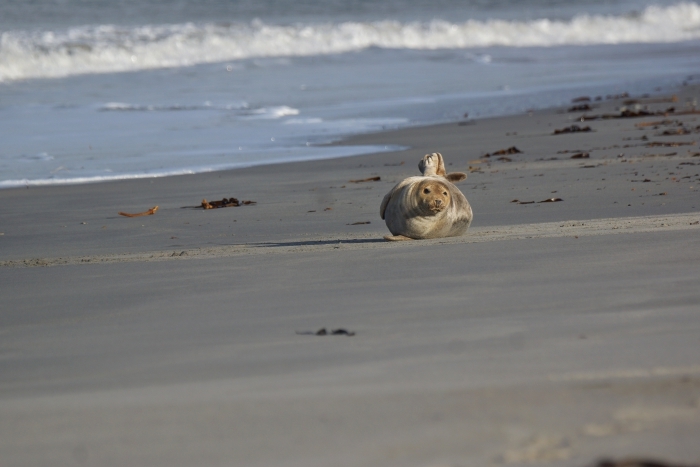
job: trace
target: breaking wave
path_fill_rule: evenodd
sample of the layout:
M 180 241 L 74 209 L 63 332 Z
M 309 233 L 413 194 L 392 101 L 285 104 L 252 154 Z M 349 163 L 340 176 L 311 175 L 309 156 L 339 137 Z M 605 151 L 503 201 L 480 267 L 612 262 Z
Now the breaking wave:
M 541 19 L 530 21 L 487 20 L 456 23 L 440 20 L 425 22 L 374 21 L 317 24 L 271 25 L 256 20 L 250 23 L 152 25 L 133 27 L 106 25 L 74 27 L 63 31 L 7 31 L 0 34 L 0 82 L 32 78 L 54 78 L 77 74 L 116 72 L 230 61 L 258 57 L 282 57 L 309 56 L 357 51 L 372 47 L 403 49 L 429 49 L 499 46 L 511 47 L 676 42 L 700 38 L 700 4 L 686 2 L 666 7 L 652 6 L 633 14 L 617 16 L 581 15 L 568 20 Z

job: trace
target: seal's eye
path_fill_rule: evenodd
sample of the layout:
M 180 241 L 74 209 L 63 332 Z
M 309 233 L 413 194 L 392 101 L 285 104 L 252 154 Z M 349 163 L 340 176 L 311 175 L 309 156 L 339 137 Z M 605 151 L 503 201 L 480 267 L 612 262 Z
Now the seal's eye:
M 443 192 L 443 195 L 447 196 L 447 192 Z
M 425 188 L 423 191 L 424 194 L 428 194 L 430 193 L 430 189 L 429 188 Z

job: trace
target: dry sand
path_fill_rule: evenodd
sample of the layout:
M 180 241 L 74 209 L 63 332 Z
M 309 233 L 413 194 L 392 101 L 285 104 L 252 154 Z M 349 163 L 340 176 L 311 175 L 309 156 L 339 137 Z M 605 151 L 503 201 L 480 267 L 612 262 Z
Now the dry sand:
M 675 107 L 667 116 L 579 121 L 581 113 L 557 109 L 504 118 L 409 129 L 353 138 L 350 144 L 398 144 L 411 147 L 406 151 L 189 176 L 76 186 L 1 190 L 0 234 L 0 465 L 199 466 L 376 466 L 587 465 L 601 456 L 649 456 L 687 463 L 700 461 L 700 145 L 700 115 L 690 112 L 700 90 L 689 86 L 678 91 L 678 100 L 642 99 L 640 104 L 656 112 Z M 379 202 L 394 183 L 417 172 L 418 159 L 434 150 L 444 153 L 450 171 L 469 171 L 469 179 L 460 184 L 476 215 L 467 237 L 392 244 L 381 239 L 388 232 L 378 215 Z M 232 196 L 257 201 L 255 205 L 206 211 L 183 207 Z M 618 114 L 625 98 L 593 102 L 590 114 Z M 124 218 L 116 212 L 142 212 L 155 205 L 161 207 L 153 217 Z M 312 334 L 322 328 L 355 331 L 355 336 Z M 592 131 L 553 135 L 555 129 L 589 126 Z M 515 145 L 522 153 L 481 157 Z M 381 181 L 350 183 L 379 175 Z

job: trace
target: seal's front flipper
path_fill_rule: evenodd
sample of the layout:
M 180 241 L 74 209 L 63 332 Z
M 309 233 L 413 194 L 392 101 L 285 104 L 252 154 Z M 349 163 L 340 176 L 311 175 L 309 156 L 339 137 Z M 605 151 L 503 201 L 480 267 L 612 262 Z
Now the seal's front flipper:
M 460 172 L 454 172 L 446 175 L 445 176 L 449 182 L 456 183 L 458 182 L 466 179 L 467 178 L 467 174 Z
M 397 235 L 391 236 L 387 235 L 383 237 L 383 238 L 388 241 L 403 241 L 412 240 L 414 239 L 401 235 Z

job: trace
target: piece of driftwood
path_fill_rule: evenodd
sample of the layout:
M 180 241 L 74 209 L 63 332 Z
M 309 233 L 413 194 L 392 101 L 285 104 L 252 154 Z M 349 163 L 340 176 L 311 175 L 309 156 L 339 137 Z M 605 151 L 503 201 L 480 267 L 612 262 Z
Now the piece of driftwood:
M 153 215 L 158 210 L 159 206 L 155 206 L 144 212 L 136 213 L 134 213 L 118 212 L 119 215 L 127 217 L 140 217 L 144 216 Z
M 695 463 L 693 464 L 687 464 L 672 462 L 668 462 L 660 459 L 644 458 L 624 458 L 622 459 L 602 459 L 595 463 L 593 467 L 700 467 L 700 464 Z
M 382 179 L 378 176 L 374 176 L 376 177 L 371 177 L 364 179 L 353 180 L 349 180 L 350 183 L 359 183 L 376 181 L 380 181 Z
M 560 202 L 564 200 L 561 198 L 549 198 L 538 202 L 537 203 L 558 202 Z M 534 204 L 537 202 L 533 201 L 521 201 L 517 199 L 515 199 L 511 201 L 511 203 L 524 204 Z
M 524 204 L 533 204 L 536 202 L 534 201 L 521 201 L 517 199 L 515 199 L 511 201 L 511 203 Z

